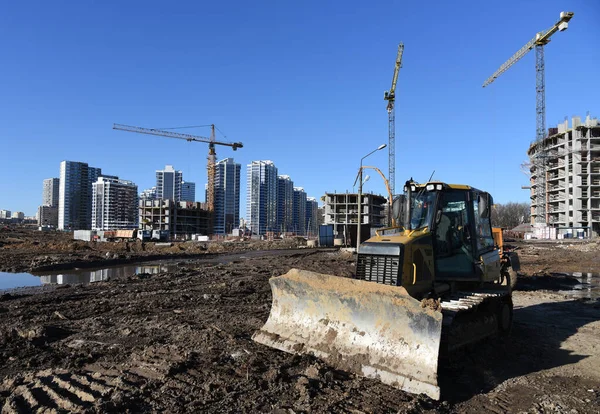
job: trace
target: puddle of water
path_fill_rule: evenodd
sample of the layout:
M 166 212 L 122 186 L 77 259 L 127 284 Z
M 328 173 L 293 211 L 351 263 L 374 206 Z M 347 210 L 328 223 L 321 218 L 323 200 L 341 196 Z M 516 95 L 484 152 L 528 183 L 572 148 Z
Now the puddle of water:
M 559 275 L 567 276 L 576 279 L 578 283 L 573 285 L 570 289 L 560 290 L 562 293 L 580 298 L 589 298 L 591 299 L 600 298 L 600 275 L 592 273 L 575 272 L 573 273 L 562 273 Z
M 304 249 L 283 249 L 267 251 L 250 251 L 220 255 L 200 259 L 172 260 L 123 265 L 100 269 L 83 269 L 47 272 L 32 275 L 28 273 L 6 273 L 0 272 L 0 290 L 24 287 L 34 287 L 51 284 L 84 284 L 107 280 L 113 278 L 121 278 L 137 274 L 145 273 L 154 274 L 176 270 L 179 263 L 190 261 L 191 262 L 210 264 L 225 264 L 256 257 L 287 255 L 307 251 Z
M 50 284 L 85 284 L 103 281 L 113 278 L 127 277 L 132 275 L 146 273 L 155 274 L 172 270 L 178 265 L 171 263 L 163 263 L 161 264 L 145 264 L 129 265 L 100 269 L 81 269 L 47 273 L 34 275 L 27 273 L 8 273 L 0 272 L 0 290 L 10 289 L 24 287 L 32 287 Z
M 28 273 L 10 273 L 0 272 L 0 290 L 10 289 L 27 286 L 36 286 L 40 285 L 40 280 L 39 278 Z

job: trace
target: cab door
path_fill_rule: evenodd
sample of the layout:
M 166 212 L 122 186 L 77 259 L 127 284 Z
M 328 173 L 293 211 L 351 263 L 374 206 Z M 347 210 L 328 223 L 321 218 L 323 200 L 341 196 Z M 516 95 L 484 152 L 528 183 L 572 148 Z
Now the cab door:
M 472 234 L 472 216 L 469 211 L 472 207 L 470 193 L 464 190 L 457 190 L 449 189 L 440 195 L 436 217 L 436 225 L 434 233 L 434 245 L 436 276 L 436 280 L 478 280 L 474 268 Z

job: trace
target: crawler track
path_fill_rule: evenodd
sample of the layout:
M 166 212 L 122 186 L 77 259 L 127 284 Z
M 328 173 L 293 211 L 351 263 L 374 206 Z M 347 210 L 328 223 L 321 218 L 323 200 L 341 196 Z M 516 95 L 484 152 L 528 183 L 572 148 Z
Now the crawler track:
M 442 330 L 441 351 L 443 355 L 500 332 L 500 314 L 503 303 L 509 303 L 512 315 L 512 304 L 508 290 L 487 290 L 479 292 L 457 292 L 441 301 L 442 310 L 444 317 Z

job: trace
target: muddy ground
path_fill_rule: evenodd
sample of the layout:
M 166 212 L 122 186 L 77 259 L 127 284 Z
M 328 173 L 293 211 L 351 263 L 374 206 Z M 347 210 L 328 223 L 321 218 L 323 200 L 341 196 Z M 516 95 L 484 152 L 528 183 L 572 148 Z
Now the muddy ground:
M 352 254 L 311 250 L 267 257 L 253 257 L 226 264 L 205 263 L 199 258 L 181 264 L 177 272 L 126 277 L 88 285 L 62 285 L 39 294 L 25 292 L 0 295 L 0 406 L 3 412 L 34 412 L 49 409 L 61 412 L 293 412 L 510 413 L 600 413 L 600 302 L 596 299 L 576 299 L 559 291 L 540 274 L 550 271 L 597 271 L 600 252 L 596 243 L 580 243 L 568 248 L 542 243 L 515 244 L 522 255 L 523 270 L 515 296 L 514 327 L 509 338 L 491 339 L 457 353 L 441 364 L 439 380 L 442 388 L 442 401 L 409 394 L 372 380 L 337 371 L 312 357 L 289 355 L 252 342 L 251 335 L 267 320 L 271 299 L 268 277 L 285 273 L 293 267 L 349 277 L 355 269 Z
M 162 243 L 134 241 L 112 242 L 88 242 L 72 239 L 72 233 L 55 231 L 42 232 L 22 227 L 0 227 L 0 272 L 29 272 L 90 267 L 103 267 L 140 261 L 146 261 L 167 258 L 183 258 L 202 257 L 221 253 L 254 250 L 288 249 L 306 246 L 306 241 L 302 238 L 291 238 L 273 241 L 252 241 L 235 239 L 216 243 L 184 242 Z

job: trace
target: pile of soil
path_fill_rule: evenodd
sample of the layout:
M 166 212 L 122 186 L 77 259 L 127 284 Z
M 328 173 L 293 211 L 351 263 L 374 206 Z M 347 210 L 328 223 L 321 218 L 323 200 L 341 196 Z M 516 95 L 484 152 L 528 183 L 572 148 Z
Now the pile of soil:
M 564 272 L 568 273 L 579 272 L 600 274 L 600 240 L 578 240 L 566 241 L 562 240 L 552 241 L 533 240 L 529 241 L 522 241 L 510 243 L 510 247 L 519 254 L 521 262 L 521 273 L 524 275 L 530 275 L 539 274 L 545 272 Z

